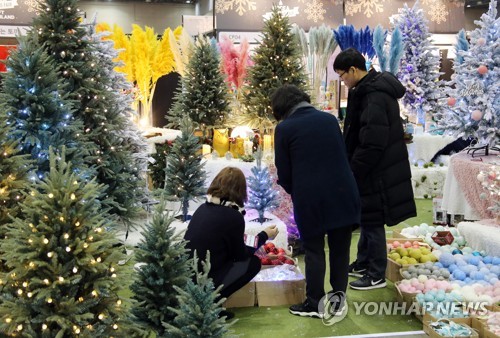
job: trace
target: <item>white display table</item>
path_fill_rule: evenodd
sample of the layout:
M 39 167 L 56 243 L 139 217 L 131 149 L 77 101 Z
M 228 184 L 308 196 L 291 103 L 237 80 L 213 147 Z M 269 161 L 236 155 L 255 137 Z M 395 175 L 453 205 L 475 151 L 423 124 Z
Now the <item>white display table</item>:
M 452 156 L 450 160 L 443 190 L 442 209 L 451 214 L 464 215 L 465 220 L 474 220 L 485 219 L 493 217 L 491 211 L 487 210 L 491 203 L 487 200 L 482 200 L 478 197 L 485 191 L 477 178 L 480 171 L 487 171 L 492 162 L 499 159 L 496 155 L 485 156 L 481 157 L 479 161 L 474 160 L 469 154 L 462 152 Z
M 436 153 L 447 145 L 455 140 L 455 138 L 451 136 L 438 135 L 434 135 L 427 133 L 423 133 L 421 134 L 413 134 L 412 143 L 408 144 L 407 147 L 409 155 L 409 160 L 411 165 L 415 164 L 417 161 L 422 160 L 427 163 L 429 162 Z
M 461 222 L 456 226 L 467 242 L 467 245 L 475 250 L 481 251 L 484 250 L 489 256 L 500 256 L 500 225 L 495 223 L 494 219 L 487 219 L 475 222 Z

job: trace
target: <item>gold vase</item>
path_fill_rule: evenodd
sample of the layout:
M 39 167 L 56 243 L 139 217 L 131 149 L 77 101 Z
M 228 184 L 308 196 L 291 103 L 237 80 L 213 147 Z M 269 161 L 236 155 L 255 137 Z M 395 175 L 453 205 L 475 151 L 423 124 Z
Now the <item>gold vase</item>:
M 229 133 L 228 129 L 214 129 L 213 142 L 213 148 L 219 155 L 221 157 L 225 156 L 230 147 L 229 144 Z

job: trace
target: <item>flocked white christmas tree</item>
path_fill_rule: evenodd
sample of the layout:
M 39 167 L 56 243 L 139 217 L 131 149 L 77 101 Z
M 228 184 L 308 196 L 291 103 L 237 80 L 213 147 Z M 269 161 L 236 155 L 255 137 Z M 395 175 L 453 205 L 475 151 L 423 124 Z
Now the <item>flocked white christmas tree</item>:
M 252 176 L 248 177 L 249 191 L 249 197 L 247 205 L 248 208 L 257 210 L 259 215 L 257 220 L 261 223 L 267 220 L 264 216 L 265 211 L 274 208 L 278 206 L 277 191 L 273 190 L 272 183 L 272 178 L 267 167 L 262 167 L 262 151 L 259 149 L 255 154 L 256 162 L 256 166 L 252 167 Z
M 431 42 L 431 36 L 428 29 L 428 23 L 417 1 L 411 9 L 405 4 L 400 16 L 396 18 L 392 24 L 394 28 L 399 28 L 402 34 L 405 47 L 398 75 L 398 78 L 406 88 L 406 93 L 403 99 L 403 103 L 407 111 L 412 115 L 416 115 L 418 123 L 424 125 L 426 120 L 426 114 L 432 114 L 440 110 L 438 100 L 441 96 L 439 76 L 440 60 L 438 49 Z
M 461 48 L 457 51 L 458 55 L 453 66 L 455 73 L 452 79 L 453 86 L 446 91 L 447 97 L 447 108 L 439 122 L 440 128 L 451 132 L 457 137 L 466 138 L 470 137 L 477 138 L 478 144 L 483 146 L 487 145 L 490 147 L 499 144 L 500 134 L 500 119 L 499 115 L 500 99 L 500 83 L 498 71 L 500 69 L 499 20 L 497 16 L 497 0 L 492 0 L 489 5 L 489 10 L 481 16 L 481 20 L 475 21 L 478 26 L 470 35 L 470 46 L 468 50 Z M 459 36 L 458 41 L 464 38 Z

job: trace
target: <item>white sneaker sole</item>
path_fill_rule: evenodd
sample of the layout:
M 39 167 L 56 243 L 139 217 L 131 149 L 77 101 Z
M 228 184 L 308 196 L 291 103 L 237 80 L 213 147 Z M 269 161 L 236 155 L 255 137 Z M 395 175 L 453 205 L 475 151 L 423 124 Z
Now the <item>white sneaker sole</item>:
M 356 277 L 360 278 L 363 277 L 363 274 L 361 273 L 352 272 L 347 274 L 352 277 Z
M 320 319 L 323 317 L 322 314 L 321 314 L 317 312 L 304 312 L 289 310 L 290 313 L 296 315 L 304 317 L 318 318 Z
M 371 286 L 363 287 L 351 286 L 353 285 L 349 284 L 349 287 L 356 290 L 370 290 L 379 288 L 383 288 L 387 286 L 386 282 L 383 283 Z

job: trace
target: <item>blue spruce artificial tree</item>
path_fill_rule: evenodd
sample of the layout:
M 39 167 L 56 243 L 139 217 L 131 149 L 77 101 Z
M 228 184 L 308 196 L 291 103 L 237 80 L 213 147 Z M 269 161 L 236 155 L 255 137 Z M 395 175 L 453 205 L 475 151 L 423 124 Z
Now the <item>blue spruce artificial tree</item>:
M 189 202 L 198 198 L 206 194 L 206 190 L 204 186 L 206 174 L 202 160 L 202 156 L 199 152 L 201 145 L 198 137 L 194 136 L 194 129 L 192 121 L 187 117 L 180 119 L 180 126 L 182 134 L 175 139 L 171 150 L 167 157 L 167 169 L 166 167 L 167 181 L 165 191 L 167 195 L 175 197 L 181 202 L 182 214 L 182 220 L 187 222 L 188 216 Z
M 439 68 L 440 70 L 440 60 L 438 48 L 432 45 L 431 40 L 431 36 L 428 29 L 428 23 L 417 1 L 411 9 L 405 4 L 400 16 L 396 18 L 392 24 L 394 28 L 398 27 L 401 31 L 405 47 L 398 76 L 398 78 L 406 88 L 406 93 L 403 98 L 403 103 L 406 110 L 412 115 L 417 116 L 417 122 L 425 127 L 426 115 L 437 112 L 441 109 L 439 101 L 442 95 Z
M 195 253 L 191 263 L 191 268 L 195 276 L 195 280 L 188 280 L 184 288 L 177 286 L 173 286 L 177 292 L 177 296 L 179 307 L 170 307 L 169 310 L 177 314 L 171 325 L 166 325 L 167 329 L 168 337 L 177 337 L 181 338 L 200 337 L 212 338 L 223 337 L 228 333 L 228 327 L 232 324 L 226 324 L 225 318 L 219 318 L 222 309 L 222 304 L 225 299 L 220 299 L 219 291 L 221 287 L 215 288 L 212 280 L 208 275 L 210 268 L 210 253 L 207 252 L 206 260 L 201 262 L 204 271 L 199 271 L 198 259 Z
M 249 192 L 249 196 L 247 204 L 247 208 L 257 210 L 259 216 L 257 220 L 261 223 L 265 222 L 267 220 L 264 216 L 265 211 L 278 206 L 277 191 L 273 190 L 272 185 L 272 178 L 267 167 L 262 167 L 262 152 L 260 149 L 255 153 L 256 165 L 251 169 L 252 175 L 248 178 Z
M 452 133 L 457 137 L 467 138 L 471 137 L 477 139 L 479 145 L 492 147 L 499 144 L 500 136 L 500 81 L 498 71 L 500 67 L 499 47 L 500 27 L 500 20 L 497 16 L 497 0 L 492 0 L 489 5 L 489 10 L 481 16 L 481 20 L 475 21 L 478 26 L 470 35 L 470 46 L 468 46 L 463 32 L 459 33 L 456 46 L 457 54 L 453 68 L 455 73 L 452 79 L 453 88 L 447 89 L 447 108 L 439 122 L 441 128 Z
M 130 288 L 134 293 L 133 299 L 137 301 L 132 308 L 135 322 L 145 330 L 155 333 L 157 337 L 169 337 L 165 327 L 173 323 L 176 314 L 168 308 L 179 308 L 175 286 L 183 288 L 189 279 L 190 275 L 188 260 L 188 255 L 184 240 L 175 234 L 175 228 L 171 225 L 174 219 L 170 214 L 164 215 L 165 203 L 161 202 L 156 208 L 151 222 L 147 224 L 142 233 L 143 238 L 139 244 L 136 253 L 136 259 L 139 263 L 143 263 L 138 270 L 136 279 Z

